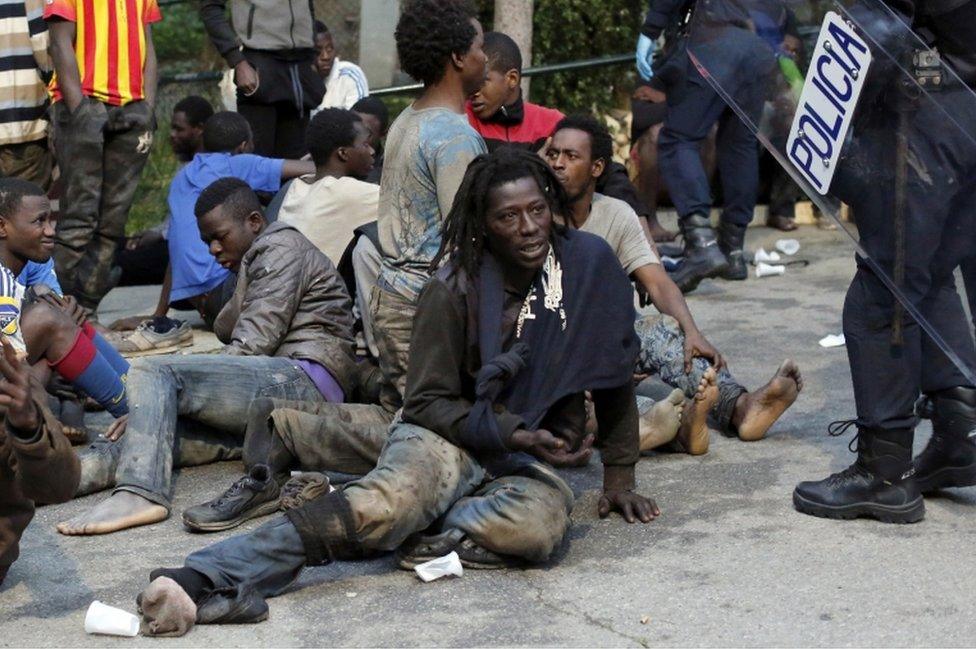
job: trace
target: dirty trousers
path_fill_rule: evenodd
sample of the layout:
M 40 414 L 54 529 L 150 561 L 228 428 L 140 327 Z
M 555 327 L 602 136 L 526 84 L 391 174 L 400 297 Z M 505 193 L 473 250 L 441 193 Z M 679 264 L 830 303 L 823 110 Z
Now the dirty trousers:
M 536 562 L 546 560 L 564 536 L 573 504 L 572 490 L 550 469 L 536 463 L 518 474 L 492 478 L 471 455 L 434 433 L 414 425 L 395 423 L 375 469 L 363 478 L 290 512 L 250 533 L 233 537 L 191 554 L 184 565 L 207 576 L 217 589 L 249 583 L 264 597 L 281 593 L 307 565 L 322 565 L 332 561 L 362 558 L 373 552 L 394 550 L 412 533 L 424 530 L 443 516 L 443 529 L 458 528 L 482 547 L 497 553 Z

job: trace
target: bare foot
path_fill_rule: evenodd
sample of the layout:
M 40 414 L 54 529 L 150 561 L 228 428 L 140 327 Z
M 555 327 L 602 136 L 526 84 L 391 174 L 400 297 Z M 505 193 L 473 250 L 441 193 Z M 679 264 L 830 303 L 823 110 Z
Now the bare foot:
M 141 593 L 137 597 L 137 606 L 142 617 L 141 631 L 144 635 L 155 636 L 181 636 L 188 632 L 195 624 L 197 612 L 197 606 L 179 584 L 169 577 L 158 577 Z
M 61 534 L 70 535 L 92 535 L 112 533 L 124 529 L 159 522 L 169 517 L 167 509 L 131 492 L 118 491 L 86 513 L 65 522 L 59 523 L 56 527 Z
M 647 412 L 640 415 L 639 420 L 639 444 L 641 452 L 649 451 L 673 440 L 678 431 L 681 422 L 685 399 L 683 392 L 679 389 L 674 389 L 665 400 L 656 402 Z
M 709 431 L 707 423 L 708 414 L 719 398 L 719 392 L 717 384 L 717 374 L 714 368 L 709 368 L 704 373 L 697 390 L 689 406 L 685 410 L 679 431 L 676 438 L 685 452 L 691 455 L 701 455 L 707 453 L 709 445 Z
M 739 438 L 745 441 L 755 441 L 763 438 L 773 424 L 794 402 L 803 386 L 803 381 L 798 365 L 790 359 L 784 361 L 770 381 L 763 387 L 755 392 L 743 394 L 737 401 L 733 415 L 732 422 L 738 432 Z

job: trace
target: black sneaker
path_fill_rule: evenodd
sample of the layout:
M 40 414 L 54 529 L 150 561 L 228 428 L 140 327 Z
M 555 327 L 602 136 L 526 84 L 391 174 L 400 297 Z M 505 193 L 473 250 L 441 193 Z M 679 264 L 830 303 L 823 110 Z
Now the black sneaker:
M 256 623 L 266 620 L 268 616 L 269 608 L 266 601 L 248 582 L 237 587 L 222 588 L 213 590 L 198 604 L 196 624 L 239 624 Z
M 432 535 L 414 534 L 396 552 L 397 563 L 401 569 L 410 570 L 421 564 L 446 555 L 453 551 L 457 552 L 461 563 L 464 567 L 472 569 L 499 569 L 517 565 L 516 561 L 483 548 L 465 536 L 464 532 L 455 527 L 439 534 Z
M 280 490 L 267 465 L 259 464 L 253 467 L 248 475 L 241 478 L 222 494 L 214 500 L 185 510 L 182 517 L 185 526 L 192 531 L 203 532 L 210 532 L 226 530 L 237 526 L 248 520 L 273 513 L 280 508 Z

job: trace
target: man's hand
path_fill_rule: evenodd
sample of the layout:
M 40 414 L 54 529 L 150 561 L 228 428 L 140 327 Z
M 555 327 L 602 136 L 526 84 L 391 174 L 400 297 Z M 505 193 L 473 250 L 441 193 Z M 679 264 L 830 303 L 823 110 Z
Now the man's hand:
M 110 441 L 118 441 L 125 433 L 127 428 L 128 414 L 126 414 L 113 421 L 105 433 L 104 437 Z
M 510 445 L 513 450 L 526 452 L 540 460 L 558 468 L 585 466 L 592 455 L 592 446 L 595 438 L 592 434 L 585 437 L 577 450 L 571 452 L 565 441 L 555 436 L 549 430 L 539 429 L 532 431 L 520 429 L 511 434 Z
M 77 301 L 73 296 L 62 296 L 57 293 L 48 286 L 39 284 L 33 287 L 35 296 L 40 300 L 61 311 L 68 315 L 78 326 L 82 326 L 85 322 L 87 318 L 87 312 Z
M 695 357 L 700 357 L 708 359 L 717 370 L 724 368 L 727 364 L 720 352 L 698 331 L 689 333 L 685 333 L 684 352 L 684 368 L 686 373 L 692 372 L 692 362 Z
M 653 103 L 661 103 L 665 102 L 667 98 L 665 93 L 650 86 L 645 85 L 641 85 L 634 91 L 633 96 L 634 99 Z
M 39 425 L 39 414 L 37 408 L 30 395 L 29 376 L 29 365 L 24 361 L 20 360 L 8 339 L 4 336 L 0 338 L 2 349 L 0 356 L 0 373 L 4 379 L 0 383 L 0 414 L 4 415 L 8 424 L 13 428 L 20 431 L 31 432 L 36 431 Z
M 140 247 L 152 244 L 160 240 L 163 238 L 161 233 L 155 230 L 147 230 L 136 234 L 128 238 L 125 245 L 126 250 L 133 251 Z
M 246 96 L 254 95 L 259 85 L 259 77 L 258 73 L 252 65 L 246 60 L 243 60 L 235 66 L 234 80 L 236 85 L 242 92 Z
M 650 80 L 653 76 L 653 71 L 651 65 L 656 48 L 656 42 L 642 33 L 639 37 L 636 50 L 636 66 L 640 75 L 645 81 Z
M 599 501 L 598 506 L 598 513 L 601 518 L 606 518 L 612 510 L 619 512 L 627 523 L 633 523 L 637 520 L 647 524 L 662 513 L 654 501 L 628 490 L 616 490 L 614 491 L 605 491 Z

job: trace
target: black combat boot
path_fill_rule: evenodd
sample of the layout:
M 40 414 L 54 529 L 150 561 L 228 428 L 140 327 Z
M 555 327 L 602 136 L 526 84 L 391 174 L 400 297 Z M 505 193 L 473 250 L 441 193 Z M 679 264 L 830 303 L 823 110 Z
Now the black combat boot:
M 913 523 L 922 520 L 925 512 L 924 499 L 914 479 L 911 458 L 912 431 L 877 431 L 861 430 L 857 437 L 858 458 L 851 466 L 820 481 L 802 482 L 794 489 L 793 502 L 798 511 L 814 516 L 839 519 L 866 517 L 874 518 L 886 523 Z
M 930 394 L 931 414 L 933 433 L 925 449 L 914 459 L 915 479 L 921 491 L 927 493 L 943 488 L 976 485 L 976 389 L 959 387 Z
M 680 220 L 680 226 L 685 242 L 685 250 L 684 259 L 677 269 L 670 276 L 683 293 L 692 292 L 703 279 L 720 276 L 728 267 L 728 262 L 719 248 L 714 231 L 707 216 L 699 214 L 693 214 Z
M 745 280 L 748 276 L 748 270 L 745 258 L 744 243 L 746 227 L 730 223 L 722 222 L 718 230 L 718 246 L 727 259 L 729 266 L 720 276 L 727 280 Z

